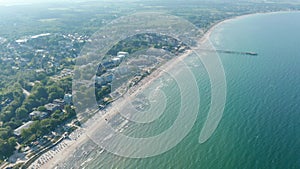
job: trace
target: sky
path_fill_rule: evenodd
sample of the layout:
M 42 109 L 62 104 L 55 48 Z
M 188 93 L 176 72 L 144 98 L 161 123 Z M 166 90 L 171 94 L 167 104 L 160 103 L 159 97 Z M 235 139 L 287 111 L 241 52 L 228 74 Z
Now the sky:
M 0 5 L 5 6 L 23 5 L 30 4 L 43 3 L 48 2 L 52 2 L 56 3 L 59 2 L 72 2 L 83 1 L 81 0 L 25 0 L 27 1 L 21 0 L 0 0 Z
M 39 4 L 48 2 L 53 3 L 60 3 L 69 2 L 74 3 L 79 2 L 96 1 L 102 2 L 105 1 L 105 2 L 110 1 L 115 1 L 113 0 L 25 0 L 27 1 L 21 0 L 0 0 L 0 6 L 9 6 L 22 5 L 35 4 Z M 235 0 L 238 1 L 243 1 L 260 2 L 288 2 L 286 1 L 293 2 L 300 2 L 300 0 Z M 229 0 L 212 0 L 216 2 L 218 1 L 222 2 L 225 2 Z M 133 1 L 131 0 L 118 0 L 123 2 L 128 1 Z M 184 1 L 189 1 L 187 0 L 181 0 Z M 198 0 L 201 1 L 206 1 L 204 0 Z M 205 0 L 208 1 L 212 1 L 210 0 Z M 150 1 L 152 0 L 148 0 L 146 1 Z M 139 0 L 134 0 L 137 1 Z M 153 0 L 155 1 L 157 0 Z

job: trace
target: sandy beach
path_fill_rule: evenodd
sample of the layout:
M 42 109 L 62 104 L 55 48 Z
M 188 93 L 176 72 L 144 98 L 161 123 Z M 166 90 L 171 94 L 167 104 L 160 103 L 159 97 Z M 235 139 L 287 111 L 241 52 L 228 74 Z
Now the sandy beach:
M 81 128 L 80 128 L 70 134 L 68 139 L 65 139 L 60 143 L 42 155 L 35 161 L 31 164 L 29 168 L 32 169 L 47 168 L 51 168 L 55 167 L 55 165 L 67 156 L 69 156 L 72 151 L 70 150 L 75 150 L 76 146 L 81 144 L 83 140 L 84 140 L 82 136 L 84 132 L 85 131 Z
M 49 151 L 38 158 L 35 162 L 31 164 L 29 168 L 33 169 L 42 168 L 47 169 L 51 168 L 55 168 L 57 164 L 71 155 L 75 152 L 77 147 L 81 145 L 89 139 L 85 133 L 87 130 L 91 131 L 91 128 L 95 128 L 93 126 L 101 127 L 102 124 L 97 121 L 98 118 L 109 119 L 115 116 L 118 112 L 116 106 L 120 107 L 129 101 L 145 89 L 156 79 L 161 76 L 184 58 L 189 56 L 192 52 L 190 49 L 183 54 L 167 62 L 158 69 L 153 72 L 148 76 L 139 82 L 137 85 L 130 88 L 128 92 L 122 97 L 113 102 L 112 105 L 107 108 L 104 113 L 103 111 L 99 114 L 105 114 L 101 117 L 94 117 L 87 121 L 84 125 L 87 127 L 78 129 L 70 134 L 68 139 L 63 140 L 63 141 Z

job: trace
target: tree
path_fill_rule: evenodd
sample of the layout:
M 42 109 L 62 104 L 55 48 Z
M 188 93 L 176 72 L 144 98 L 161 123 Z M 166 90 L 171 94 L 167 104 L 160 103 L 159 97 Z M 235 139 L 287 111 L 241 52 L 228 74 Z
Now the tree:
M 62 98 L 63 94 L 62 96 L 63 92 L 60 93 L 56 92 L 52 92 L 54 93 L 50 93 L 48 99 L 49 102 L 51 102 L 55 99 Z
M 7 145 L 5 141 L 6 140 L 0 139 L 0 159 L 3 160 L 6 158 L 7 149 Z
M 44 119 L 40 122 L 41 128 L 42 133 L 45 134 L 49 132 L 53 129 L 53 126 L 51 124 L 51 119 L 47 118 L 48 119 Z
M 31 135 L 31 133 L 29 129 L 24 129 L 22 130 L 21 131 L 21 139 L 25 140 L 26 139 L 30 137 Z
M 24 119 L 28 118 L 28 110 L 26 108 L 22 107 L 18 108 L 16 111 L 16 115 L 17 119 Z
M 8 131 L 4 128 L 0 128 L 0 139 L 4 139 L 4 140 L 8 138 Z
M 28 142 L 32 142 L 32 141 L 36 140 L 37 137 L 36 134 L 33 134 L 29 137 Z
M 39 87 L 38 85 L 35 89 L 34 87 L 34 94 L 36 97 L 37 98 L 47 98 L 48 96 L 47 89 L 44 87 L 39 85 Z
M 0 139 L 0 159 L 2 160 L 7 158 L 12 155 L 15 149 L 16 143 L 16 139 L 12 137 L 10 138 L 6 141 L 7 140 Z
M 36 100 L 35 100 L 34 96 L 30 95 L 23 103 L 23 107 L 28 110 L 30 111 L 35 107 L 39 106 L 39 102 Z
M 15 147 L 17 144 L 17 139 L 15 137 L 11 137 L 8 139 L 8 143 L 11 147 Z
M 58 86 L 54 84 L 49 87 L 47 87 L 47 91 L 49 94 L 48 101 L 50 101 L 50 102 L 54 100 L 55 99 L 62 98 L 64 95 L 64 90 Z
M 36 74 L 36 80 L 44 80 L 46 77 L 47 76 L 46 73 L 41 72 L 41 73 Z
M 37 110 L 42 112 L 48 110 L 43 106 L 39 106 L 37 109 Z
M 63 113 L 59 110 L 57 110 L 50 116 L 54 119 L 60 119 L 62 114 Z
M 6 122 L 10 121 L 11 118 L 14 117 L 14 113 L 11 111 L 6 111 L 0 115 L 0 120 L 4 122 Z
M 16 129 L 18 127 L 22 125 L 22 121 L 21 120 L 17 120 L 13 118 L 8 122 L 4 123 L 4 125 L 2 126 L 13 128 L 11 129 Z
M 68 106 L 65 106 L 65 111 L 66 111 L 68 115 L 67 114 L 67 118 L 72 118 L 76 116 L 76 111 L 73 109 L 72 108 L 70 105 L 66 105 Z

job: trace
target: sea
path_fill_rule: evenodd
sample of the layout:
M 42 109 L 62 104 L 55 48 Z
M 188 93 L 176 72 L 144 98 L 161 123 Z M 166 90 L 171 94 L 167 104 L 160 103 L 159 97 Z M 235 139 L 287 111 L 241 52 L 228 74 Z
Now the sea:
M 174 125 L 180 125 L 179 129 L 190 126 L 176 123 L 177 118 L 181 118 L 181 111 L 188 111 L 187 107 L 194 107 L 198 110 L 196 119 L 192 119 L 184 123 L 192 123 L 190 130 L 178 143 L 167 150 L 153 156 L 138 158 L 120 156 L 106 150 L 100 145 L 91 140 L 82 145 L 71 157 L 65 159 L 57 168 L 116 169 L 222 169 L 300 169 L 300 12 L 280 12 L 274 13 L 249 15 L 230 20 L 217 26 L 209 37 L 215 49 L 243 52 L 254 52 L 259 55 L 245 55 L 237 53 L 218 53 L 226 79 L 226 102 L 221 119 L 211 136 L 203 143 L 199 144 L 199 135 L 207 119 L 211 104 L 211 84 L 210 77 L 204 65 L 198 57 L 188 57 L 184 60 L 190 71 L 185 73 L 192 74 L 195 80 L 189 83 L 196 83 L 198 90 L 190 92 L 185 97 L 192 101 L 183 101 L 182 98 L 190 88 L 184 85 L 180 87 L 179 80 L 185 79 L 168 74 L 156 80 L 148 91 L 159 89 L 161 93 L 152 95 L 149 104 L 153 104 L 159 108 L 163 108 L 163 113 L 158 115 L 157 119 L 148 123 L 136 123 L 130 122 L 123 126 L 122 134 L 137 138 L 147 138 L 162 134 Z M 156 142 L 142 145 L 151 149 L 163 148 L 168 146 L 173 139 Z M 124 149 L 130 149 L 132 145 L 119 145 Z M 177 76 L 188 76 L 182 73 Z M 176 68 L 180 71 L 180 65 Z M 183 112 L 187 115 L 191 112 Z M 172 136 L 177 135 L 176 131 Z

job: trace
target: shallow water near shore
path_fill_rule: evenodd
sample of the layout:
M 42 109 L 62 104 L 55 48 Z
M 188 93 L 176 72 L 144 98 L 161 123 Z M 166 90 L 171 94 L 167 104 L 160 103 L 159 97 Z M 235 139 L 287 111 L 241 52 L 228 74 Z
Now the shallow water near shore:
M 280 169 L 284 168 L 295 169 L 300 168 L 300 90 L 300 32 L 300 13 L 293 12 L 289 13 L 258 14 L 231 20 L 220 25 L 212 32 L 210 39 L 217 49 L 246 52 L 250 51 L 257 52 L 259 56 L 251 56 L 219 53 L 226 74 L 227 86 L 227 97 L 225 110 L 221 121 L 217 129 L 209 140 L 203 144 L 199 144 L 198 139 L 210 106 L 210 85 L 209 78 L 205 69 L 198 58 L 194 56 L 186 58 L 185 61 L 190 68 L 198 84 L 200 97 L 200 106 L 197 120 L 189 134 L 174 148 L 158 156 L 138 159 L 127 158 L 114 155 L 102 149 L 93 142 L 89 141 L 79 148 L 72 158 L 67 158 L 64 164 L 60 164 L 59 168 L 84 168 L 177 168 L 208 169 L 206 168 L 223 169 L 241 168 L 245 169 L 260 168 Z M 167 107 L 163 115 L 156 121 L 150 124 L 140 125 L 128 123 L 128 128 L 124 129 L 123 133 L 134 137 L 148 137 L 163 132 L 172 125 L 178 114 L 180 106 L 180 91 L 175 80 L 168 76 L 164 76 L 156 81 L 152 88 L 160 87 L 166 95 Z M 164 145 L 168 143 L 156 143 Z

